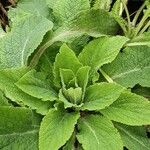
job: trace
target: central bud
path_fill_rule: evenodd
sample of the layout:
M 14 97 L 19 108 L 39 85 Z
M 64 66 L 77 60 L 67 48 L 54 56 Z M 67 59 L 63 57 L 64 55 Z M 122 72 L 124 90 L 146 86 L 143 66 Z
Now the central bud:
M 72 87 L 68 89 L 64 89 L 63 92 L 64 95 L 67 100 L 72 103 L 75 104 L 79 105 L 81 103 L 82 99 L 82 88 L 78 87 L 79 88 L 72 88 Z

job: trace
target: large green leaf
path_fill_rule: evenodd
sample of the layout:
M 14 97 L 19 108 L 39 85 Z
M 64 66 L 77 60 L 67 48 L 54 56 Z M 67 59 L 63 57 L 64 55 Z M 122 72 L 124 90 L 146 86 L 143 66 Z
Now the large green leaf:
M 134 126 L 134 127 L 121 124 L 115 124 L 115 125 L 119 132 L 123 141 L 124 145 L 130 150 L 150 150 L 150 139 L 147 137 L 145 128 L 143 127 L 138 127 Z
M 38 130 L 39 126 L 38 124 L 36 125 L 33 124 L 34 116 L 33 112 L 29 109 L 21 108 L 3 107 L 0 107 L 0 119 L 1 117 L 0 126 L 0 149 L 3 150 L 11 150 L 9 149 L 18 150 L 16 149 L 21 150 L 25 149 L 30 150 L 38 150 Z
M 77 121 L 79 117 L 79 113 L 68 113 L 61 110 L 50 110 L 49 112 L 44 118 L 41 124 L 40 130 L 39 145 L 39 149 L 42 150 L 57 150 L 67 142 L 71 136 L 74 130 L 74 127 L 77 122 Z
M 113 83 L 98 83 L 100 84 L 95 84 L 88 87 L 86 91 L 84 101 L 84 105 L 82 106 L 82 110 L 98 110 L 103 109 L 107 106 L 111 105 L 115 100 L 117 100 L 121 93 L 123 92 L 124 88 L 121 86 L 117 84 Z
M 106 118 L 102 116 L 95 115 L 92 115 L 85 117 L 79 120 L 79 126 L 78 124 L 79 133 L 77 134 L 77 138 L 78 140 L 82 145 L 85 150 L 122 150 L 123 148 L 123 146 L 120 135 L 119 134 L 113 125 L 111 121 L 110 121 Z
M 118 54 L 120 50 L 127 41 L 128 39 L 126 37 L 120 36 L 117 36 L 113 37 L 102 37 L 98 39 L 94 40 L 87 45 L 80 54 L 79 56 L 79 60 L 85 65 L 90 66 L 94 69 L 98 69 L 103 65 L 109 63 L 114 60 L 117 55 Z
M 62 23 L 68 22 L 81 11 L 86 10 L 90 8 L 89 0 L 74 0 L 76 1 L 72 0 L 47 0 L 47 3 L 49 7 L 53 9 L 53 13 L 56 19 L 59 23 L 60 24 L 64 24 Z
M 118 24 L 112 16 L 107 12 L 103 10 L 96 10 L 90 9 L 92 10 L 83 11 L 76 15 L 73 19 L 68 22 L 66 22 L 61 26 L 51 35 L 49 39 L 38 51 L 38 52 L 33 58 L 31 62 L 31 66 L 35 66 L 43 53 L 47 48 L 56 42 L 61 41 L 66 42 L 70 42 L 74 41 L 74 39 L 82 36 L 85 34 L 95 37 L 99 37 L 103 35 L 113 35 L 117 33 L 119 28 Z
M 125 124 L 130 125 L 145 125 L 150 124 L 150 102 L 146 99 L 145 98 L 129 92 L 125 92 L 121 94 L 118 100 L 116 100 L 113 104 L 106 108 L 102 110 L 101 109 L 101 113 L 112 120 Z
M 42 73 L 39 72 L 39 73 L 34 70 L 32 70 L 27 73 L 20 79 L 19 80 L 16 84 L 18 88 L 22 90 L 24 92 L 32 96 L 43 100 L 44 101 L 53 101 L 57 99 L 57 97 L 56 93 L 51 87 L 48 81 L 47 83 L 45 77 Z
M 11 100 L 17 102 L 17 103 L 22 105 L 26 105 L 32 108 L 32 109 L 36 109 L 39 113 L 45 114 L 49 109 L 51 106 L 51 102 L 44 102 L 39 99 L 33 97 L 25 93 L 18 88 L 17 87 L 15 84 L 24 74 L 28 72 L 28 70 L 27 68 L 23 68 L 21 69 L 9 69 L 1 70 L 0 73 L 0 90 L 2 90 L 4 92 L 5 96 L 9 98 Z
M 84 11 L 75 16 L 72 20 L 60 27 L 56 30 L 53 36 L 54 36 L 54 40 L 61 41 L 67 41 L 71 39 L 72 38 L 78 37 L 84 34 L 87 34 L 94 37 L 99 37 L 103 35 L 113 35 L 117 33 L 119 27 L 118 24 L 112 16 L 107 12 L 103 10 L 95 10 L 91 9 L 91 10 Z
M 76 57 L 74 52 L 65 44 L 60 48 L 60 50 L 59 54 L 57 54 L 54 65 L 54 82 L 56 86 L 59 86 L 60 84 L 60 69 L 69 69 L 73 71 L 75 74 L 77 71 L 82 65 L 79 61 L 77 57 Z
M 32 14 L 38 16 L 40 15 L 46 18 L 50 18 L 50 10 L 47 5 L 46 2 L 46 0 L 20 0 L 19 2 L 18 0 L 17 7 L 15 8 L 11 7 L 9 10 L 8 15 L 9 15 L 9 19 L 11 19 L 11 21 L 15 21 L 16 19 L 20 19 L 22 17 L 26 14 Z
M 150 48 L 146 46 L 137 46 L 133 47 L 128 47 L 124 49 L 122 53 L 120 53 L 116 59 L 110 64 L 107 65 L 103 67 L 103 70 L 116 82 L 124 86 L 128 87 L 132 87 L 137 84 L 141 84 L 140 85 L 149 87 L 150 85 L 150 75 L 149 77 L 150 71 Z
M 52 22 L 41 16 L 37 16 L 27 15 L 18 21 L 14 23 L 11 32 L 7 33 L 7 34 L 0 42 L 0 68 L 20 67 L 26 65 L 27 65 L 28 58 L 34 51 L 42 41 L 43 37 L 46 33 L 47 31 L 51 30 L 53 26 Z

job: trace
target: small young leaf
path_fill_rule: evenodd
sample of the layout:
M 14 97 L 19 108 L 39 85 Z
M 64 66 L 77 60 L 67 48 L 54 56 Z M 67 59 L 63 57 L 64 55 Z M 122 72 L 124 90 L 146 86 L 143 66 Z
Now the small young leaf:
M 73 87 L 70 88 L 66 90 L 64 89 L 63 91 L 65 96 L 67 100 L 74 104 L 80 104 L 82 97 L 82 89 L 80 87 L 76 88 L 71 88 Z
M 7 34 L 0 42 L 0 68 L 23 67 L 21 66 L 27 65 L 28 58 L 34 51 L 42 41 L 43 37 L 46 33 L 47 31 L 51 30 L 53 26 L 52 22 L 41 16 L 34 16 L 28 15 L 17 21 L 13 24 L 13 29 L 12 27 L 11 32 L 7 33 Z
M 4 107 L 0 107 L 0 119 L 1 117 L 0 126 L 0 149 L 8 150 L 9 149 L 20 150 L 18 149 L 38 150 L 38 130 L 39 126 L 37 123 L 34 127 L 33 121 L 35 118 L 33 113 L 30 109 L 22 108 Z
M 90 68 L 89 66 L 84 66 L 80 68 L 79 69 L 76 74 L 77 82 L 80 88 L 81 87 L 83 91 L 84 93 L 86 88 L 86 87 L 88 83 L 89 76 Z
M 147 137 L 145 128 L 144 127 L 140 127 L 134 126 L 134 127 L 121 124 L 117 124 L 119 123 L 115 124 L 115 125 L 119 132 L 123 141 L 124 145 L 125 146 L 130 150 L 130 149 L 133 150 L 150 150 L 150 139 Z
M 117 84 L 113 83 L 98 83 L 100 84 L 95 84 L 88 87 L 86 91 L 84 100 L 84 104 L 81 109 L 84 110 L 98 110 L 103 109 L 107 106 L 111 105 L 115 100 L 117 100 L 121 93 L 123 92 L 124 88 L 121 86 Z
M 78 124 L 79 133 L 77 134 L 77 138 L 78 140 L 82 145 L 85 150 L 122 150 L 123 148 L 123 146 L 120 135 L 119 134 L 113 125 L 111 121 L 106 118 L 102 116 L 95 115 L 91 115 L 86 117 L 85 117 L 79 120 L 79 126 Z
M 76 107 L 77 105 L 70 102 L 64 95 L 62 91 L 62 88 L 59 92 L 59 101 L 64 103 L 64 108 L 66 109 L 67 108 Z
M 125 124 L 130 125 L 141 125 L 150 124 L 150 102 L 146 99 L 142 97 L 132 93 L 128 92 L 125 92 L 120 95 L 120 96 L 113 104 L 106 108 L 100 111 L 101 113 L 112 120 Z
M 110 64 L 104 66 L 103 69 L 114 81 L 126 87 L 132 87 L 137 84 L 139 84 L 145 87 L 150 87 L 150 75 L 149 77 L 150 71 L 150 47 L 144 46 L 136 46 L 134 47 L 129 47 L 125 48 L 123 52 L 119 54 L 117 58 Z
M 75 76 L 72 70 L 70 69 L 60 69 L 60 72 L 61 82 L 64 88 L 65 87 L 69 84 L 69 83 Z
M 57 96 L 55 92 L 51 87 L 48 82 L 46 82 L 45 78 L 39 76 L 43 76 L 42 72 L 41 74 L 36 72 L 35 70 L 31 70 L 22 77 L 21 78 L 16 84 L 18 88 L 22 90 L 24 92 L 30 95 L 39 99 L 42 99 L 42 101 L 53 101 L 57 99 Z
M 120 36 L 117 36 L 113 37 L 102 37 L 98 39 L 94 40 L 87 45 L 80 54 L 79 57 L 80 63 L 81 61 L 84 65 L 91 66 L 93 70 L 97 70 L 98 69 L 103 65 L 109 63 L 115 59 L 115 58 L 118 54 L 120 50 L 127 41 L 128 39 L 125 37 Z
M 53 69 L 54 75 L 54 81 L 55 85 L 59 87 L 60 85 L 60 69 L 69 69 L 73 71 L 75 74 L 77 71 L 82 65 L 77 58 L 72 50 L 65 44 L 60 48 L 60 52 L 61 53 L 57 54 L 54 65 L 54 71 Z
M 74 130 L 74 127 L 77 122 L 77 121 L 79 117 L 79 113 L 68 113 L 61 110 L 50 110 L 49 112 L 44 118 L 41 124 L 40 130 L 39 145 L 39 149 L 42 150 L 57 150 L 67 142 L 71 136 Z

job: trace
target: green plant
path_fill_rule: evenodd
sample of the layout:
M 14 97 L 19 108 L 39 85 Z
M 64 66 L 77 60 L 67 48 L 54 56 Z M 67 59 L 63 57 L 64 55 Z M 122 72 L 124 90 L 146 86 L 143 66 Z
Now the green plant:
M 36 1 L 20 0 L 16 8 L 11 8 L 9 12 L 9 16 L 11 20 L 11 30 L 6 33 L 1 32 L 0 39 L 0 132 L 0 149 L 4 150 L 8 149 L 17 150 L 59 150 L 83 150 L 121 150 L 125 147 L 131 150 L 150 150 L 150 141 L 146 134 L 146 126 L 150 124 L 150 102 L 146 98 L 149 92 L 142 91 L 149 91 L 150 83 L 150 79 L 149 75 L 150 71 L 150 53 L 149 42 L 145 36 L 149 37 L 149 30 L 138 36 L 131 38 L 131 31 L 137 30 L 138 26 L 131 30 L 129 28 L 131 24 L 127 25 L 128 31 L 120 35 L 116 33 L 122 29 L 121 18 L 115 13 L 123 9 L 119 7 L 123 4 L 127 12 L 126 4 L 122 1 L 117 1 L 110 12 L 112 0 L 102 1 L 98 0 L 89 2 L 89 0 L 79 0 L 75 1 L 65 0 L 58 0 L 54 1 L 50 0 L 45 1 L 41 0 Z M 146 44 L 138 44 L 144 42 L 146 38 Z M 148 7 L 149 3 L 143 3 Z

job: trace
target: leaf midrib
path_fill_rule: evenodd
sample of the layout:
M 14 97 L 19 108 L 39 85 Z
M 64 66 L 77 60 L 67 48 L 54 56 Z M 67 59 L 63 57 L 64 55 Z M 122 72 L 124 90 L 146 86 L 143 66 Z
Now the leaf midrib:
M 121 130 L 130 137 L 134 140 L 136 141 L 141 145 L 149 150 L 150 150 L 150 148 L 146 146 L 140 141 L 133 136 L 127 131 L 121 127 L 120 126 L 118 127 L 117 125 L 117 129 L 118 128 Z

